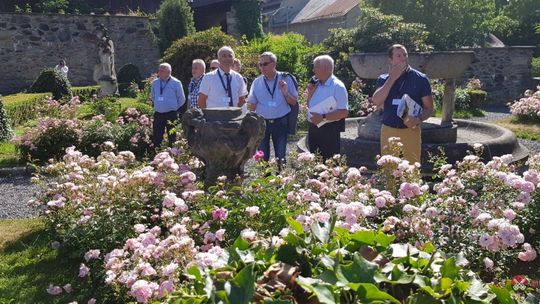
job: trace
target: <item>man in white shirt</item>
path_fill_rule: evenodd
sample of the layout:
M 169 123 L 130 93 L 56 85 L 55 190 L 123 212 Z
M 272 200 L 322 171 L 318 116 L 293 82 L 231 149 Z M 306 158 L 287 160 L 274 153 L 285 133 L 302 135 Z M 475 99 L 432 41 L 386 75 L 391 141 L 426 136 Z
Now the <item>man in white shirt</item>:
M 206 74 L 201 82 L 199 90 L 198 103 L 199 108 L 236 107 L 242 107 L 245 103 L 245 98 L 248 94 L 246 85 L 241 74 L 235 72 L 232 68 L 234 61 L 234 52 L 230 46 L 224 46 L 218 50 L 217 54 L 220 65 L 219 68 Z
M 316 79 L 315 83 L 310 83 L 307 88 L 308 92 L 307 98 L 309 115 L 308 116 L 309 123 L 308 132 L 308 145 L 310 152 L 314 153 L 318 152 L 325 160 L 340 152 L 340 134 L 344 122 L 342 120 L 348 117 L 348 94 L 345 86 L 337 77 L 333 75 L 334 63 L 333 59 L 327 55 L 323 55 L 315 58 L 313 62 L 314 66 L 313 69 Z M 327 113 L 317 113 L 311 110 L 317 105 L 330 99 L 329 98 L 335 99 L 336 103 L 336 108 Z M 327 123 L 319 127 L 317 126 L 323 121 Z
M 67 78 L 69 69 L 66 65 L 65 60 L 60 60 L 59 64 L 55 66 L 55 68 L 54 69 L 59 72 Z

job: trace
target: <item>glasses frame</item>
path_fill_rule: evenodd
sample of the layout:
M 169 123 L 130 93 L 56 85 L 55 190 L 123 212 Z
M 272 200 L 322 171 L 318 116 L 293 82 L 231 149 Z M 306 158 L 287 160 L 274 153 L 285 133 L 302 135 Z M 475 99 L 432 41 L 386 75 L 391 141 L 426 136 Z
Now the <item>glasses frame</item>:
M 273 61 L 267 61 L 269 62 L 258 63 L 259 68 L 260 67 L 264 67 L 263 66 L 265 67 L 273 63 Z

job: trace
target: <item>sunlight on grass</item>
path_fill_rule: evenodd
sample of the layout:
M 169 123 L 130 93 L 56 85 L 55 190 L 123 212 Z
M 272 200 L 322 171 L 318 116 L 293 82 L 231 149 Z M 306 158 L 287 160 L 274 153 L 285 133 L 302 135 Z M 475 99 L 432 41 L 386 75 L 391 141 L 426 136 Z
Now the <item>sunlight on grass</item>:
M 44 222 L 40 219 L 24 219 L 20 220 L 0 220 L 0 267 L 0 303 L 66 303 L 72 300 L 64 295 L 54 297 L 48 294 L 46 289 L 51 282 L 61 286 L 76 279 L 77 269 L 77 263 L 65 257 L 60 256 L 59 252 L 50 247 L 51 239 L 45 228 Z
M 540 140 L 540 124 L 529 122 L 523 122 L 519 121 L 515 118 L 511 117 L 512 118 L 507 118 L 495 121 L 493 123 L 506 128 L 512 131 L 518 138 L 530 140 Z

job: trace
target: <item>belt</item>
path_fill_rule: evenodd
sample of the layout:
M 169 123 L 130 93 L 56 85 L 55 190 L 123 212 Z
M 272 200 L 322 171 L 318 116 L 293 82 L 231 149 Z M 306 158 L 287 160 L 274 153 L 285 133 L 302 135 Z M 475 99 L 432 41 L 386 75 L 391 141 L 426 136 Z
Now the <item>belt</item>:
M 283 116 L 278 118 L 270 119 L 265 119 L 266 123 L 272 124 L 278 121 L 279 120 L 280 120 L 287 117 L 288 114 L 287 114 Z

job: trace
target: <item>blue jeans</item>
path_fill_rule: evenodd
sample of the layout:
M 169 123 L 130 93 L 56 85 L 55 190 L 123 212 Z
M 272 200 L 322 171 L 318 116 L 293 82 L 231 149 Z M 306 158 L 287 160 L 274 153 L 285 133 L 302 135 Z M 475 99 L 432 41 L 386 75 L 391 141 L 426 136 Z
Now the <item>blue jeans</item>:
M 266 125 L 265 136 L 260 145 L 258 149 L 264 152 L 264 159 L 268 162 L 270 155 L 270 137 L 273 143 L 275 155 L 279 162 L 284 162 L 286 158 L 286 149 L 288 133 L 288 115 L 283 116 L 283 117 L 271 120 L 266 118 Z

